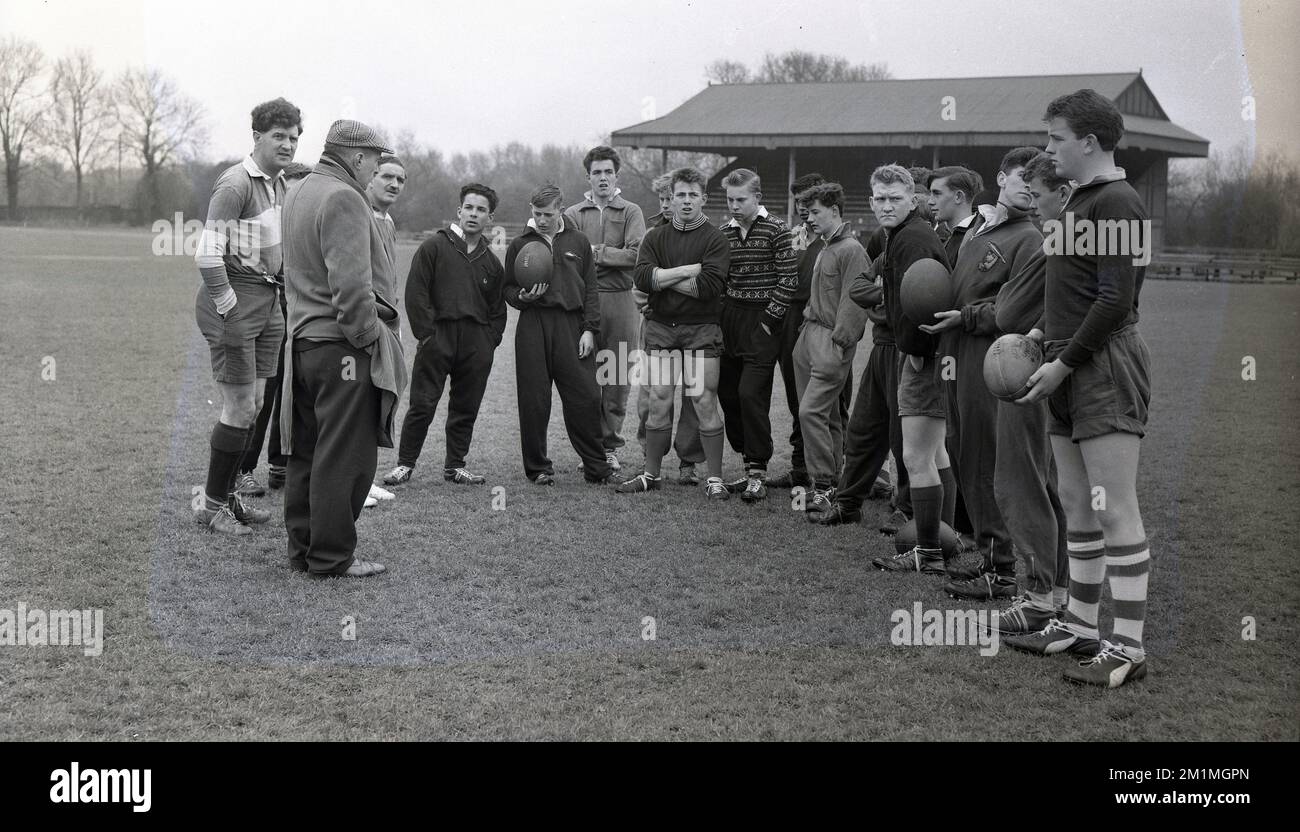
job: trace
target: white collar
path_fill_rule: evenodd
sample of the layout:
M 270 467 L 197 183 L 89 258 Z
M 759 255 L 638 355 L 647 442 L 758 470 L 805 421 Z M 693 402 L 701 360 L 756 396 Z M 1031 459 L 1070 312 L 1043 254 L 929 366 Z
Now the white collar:
M 756 216 L 755 221 L 759 218 L 765 218 L 769 216 L 768 212 L 765 206 L 760 205 Z M 731 227 L 740 228 L 740 224 L 733 216 L 728 224 Z
M 999 202 L 992 206 L 985 204 L 979 205 L 977 209 L 985 223 L 974 233 L 978 236 L 981 233 L 988 231 L 994 228 L 1007 220 L 1008 216 L 1007 207 Z
M 250 154 L 243 159 L 243 167 L 250 176 L 262 178 L 272 181 L 274 178 L 262 171 Z M 279 179 L 283 177 L 283 171 L 280 171 L 274 179 Z

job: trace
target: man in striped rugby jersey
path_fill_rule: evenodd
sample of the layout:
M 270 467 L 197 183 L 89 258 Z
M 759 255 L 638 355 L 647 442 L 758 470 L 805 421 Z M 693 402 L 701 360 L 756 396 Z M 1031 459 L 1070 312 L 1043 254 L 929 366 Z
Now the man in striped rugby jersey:
M 279 293 L 284 281 L 280 220 L 286 190 L 282 170 L 293 161 L 301 131 L 301 112 L 283 97 L 258 105 L 252 112 L 253 150 L 247 158 L 223 172 L 213 187 L 204 230 L 195 258 L 202 278 L 196 300 L 196 321 L 209 345 L 214 378 L 222 398 L 222 412 L 211 434 L 209 469 L 202 499 L 193 507 L 196 520 L 216 532 L 237 535 L 251 534 L 250 523 L 265 523 L 270 512 L 245 506 L 235 489 L 240 463 L 254 439 L 254 422 L 263 403 L 266 380 L 275 376 L 286 326 L 279 307 Z

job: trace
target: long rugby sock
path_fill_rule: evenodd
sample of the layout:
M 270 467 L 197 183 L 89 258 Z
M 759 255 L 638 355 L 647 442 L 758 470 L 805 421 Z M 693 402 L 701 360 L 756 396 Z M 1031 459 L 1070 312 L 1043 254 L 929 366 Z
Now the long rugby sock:
M 916 545 L 924 549 L 940 549 L 941 545 L 939 533 L 940 515 L 943 503 L 943 485 L 921 487 L 912 487 L 911 496 L 917 530 Z
M 1071 631 L 1084 638 L 1099 639 L 1097 626 L 1102 587 L 1106 572 L 1105 548 L 1102 531 L 1067 532 L 1067 543 L 1069 559 L 1070 591 L 1065 621 Z
M 953 528 L 955 521 L 955 513 L 958 491 L 958 487 L 951 467 L 945 467 L 938 470 L 943 490 L 941 520 Z
M 1146 609 L 1150 556 L 1147 540 L 1125 546 L 1106 546 L 1105 551 L 1107 577 L 1114 602 L 1113 642 L 1123 647 L 1125 652 L 1135 659 L 1143 656 L 1142 638 Z
M 237 482 L 241 473 L 242 464 L 247 455 L 255 434 L 255 427 L 251 425 L 243 430 L 244 436 L 244 443 L 243 448 L 239 455 L 240 461 L 231 472 L 226 494 L 228 496 L 234 494 Z
M 238 468 L 248 441 L 248 430 L 231 426 L 219 421 L 213 429 L 210 439 L 210 461 L 205 490 L 209 508 L 225 504 L 232 485 L 238 474 Z
M 708 477 L 721 477 L 722 470 L 724 429 L 720 426 L 715 432 L 707 432 L 701 428 L 700 432 L 701 442 L 706 458 Z
M 662 460 L 669 448 L 672 434 L 671 429 L 653 429 L 647 428 L 646 433 L 645 469 L 647 474 L 656 478 L 660 476 Z

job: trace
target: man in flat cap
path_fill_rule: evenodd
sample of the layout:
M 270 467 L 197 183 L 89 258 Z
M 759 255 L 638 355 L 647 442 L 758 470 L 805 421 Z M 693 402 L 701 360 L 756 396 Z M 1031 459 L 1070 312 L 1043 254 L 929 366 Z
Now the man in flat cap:
M 356 522 L 368 493 L 377 460 L 377 446 L 392 447 L 392 414 L 406 381 L 397 310 L 391 297 L 375 288 L 395 285 L 393 268 L 365 193 L 382 155 L 393 153 L 373 129 L 357 121 L 341 120 L 330 126 L 318 166 L 286 198 L 283 223 L 288 319 L 282 430 L 289 459 L 284 505 L 290 567 L 317 576 L 367 577 L 384 572 L 384 565 L 356 557 Z

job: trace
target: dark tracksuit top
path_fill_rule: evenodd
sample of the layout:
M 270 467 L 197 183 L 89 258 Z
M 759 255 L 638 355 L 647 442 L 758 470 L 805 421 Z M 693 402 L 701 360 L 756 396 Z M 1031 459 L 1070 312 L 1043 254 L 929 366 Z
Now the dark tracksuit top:
M 947 256 L 937 234 L 925 219 L 913 209 L 900 225 L 886 231 L 881 271 L 885 320 L 901 353 L 926 357 L 935 356 L 938 344 L 937 337 L 920 331 L 917 322 L 912 321 L 903 313 L 900 300 L 901 282 L 908 268 L 918 260 L 933 259 L 946 265 Z
M 946 388 L 948 427 L 948 451 L 977 543 L 998 574 L 1014 574 L 1014 560 L 1011 537 L 995 497 L 998 401 L 988 390 L 983 377 L 983 362 L 987 350 L 1000 334 L 996 326 L 996 299 L 1003 286 L 1019 273 L 1043 267 L 1043 237 L 1026 212 L 1000 205 L 1007 218 L 992 226 L 984 216 L 978 217 L 967 230 L 952 271 L 956 309 L 961 311 L 961 325 L 942 334 L 940 353 L 955 372 L 940 375 Z
M 403 422 L 397 464 L 415 467 L 448 377 L 453 379 L 447 413 L 444 469 L 463 468 L 494 359 L 494 350 L 499 344 L 508 318 L 504 294 L 504 269 L 483 237 L 471 253 L 458 226 L 439 230 L 423 242 L 413 257 L 405 288 L 405 306 L 412 330 L 419 343 L 413 367 L 409 408 Z
M 581 360 L 577 354 L 582 332 L 600 333 L 600 309 L 597 273 L 588 237 L 561 219 L 560 229 L 551 241 L 538 232 L 530 219 L 528 228 L 510 243 L 505 256 L 505 302 L 521 311 L 516 328 L 516 371 L 524 474 L 531 480 L 541 473 L 554 474 L 554 467 L 546 451 L 553 383 L 560 395 L 568 438 L 581 458 L 587 479 L 602 479 L 611 473 L 602 442 L 601 395 L 596 379 L 596 351 Z M 530 303 L 518 299 L 524 288 L 517 280 L 514 267 L 520 248 L 533 241 L 542 241 L 552 252 L 552 270 L 544 296 Z

